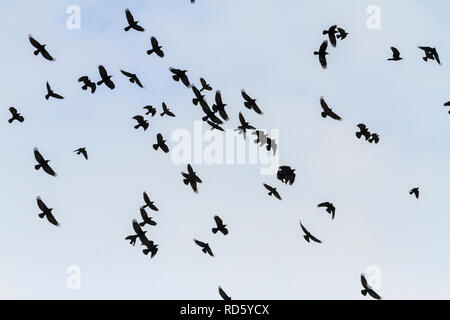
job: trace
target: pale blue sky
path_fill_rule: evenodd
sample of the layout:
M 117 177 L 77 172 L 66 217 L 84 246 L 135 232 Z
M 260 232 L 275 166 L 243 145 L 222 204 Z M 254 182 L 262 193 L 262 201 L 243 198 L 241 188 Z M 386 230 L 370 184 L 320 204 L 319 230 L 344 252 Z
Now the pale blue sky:
M 450 298 L 449 218 L 449 116 L 442 104 L 450 98 L 448 83 L 450 54 L 448 13 L 450 5 L 447 1 L 344 1 L 199 0 L 192 6 L 188 0 L 130 1 L 9 1 L 0 5 L 2 44 L 0 90 L 1 195 L 0 254 L 0 298 L 49 299 L 218 299 L 217 286 L 221 286 L 235 299 L 361 299 L 359 276 L 371 264 L 381 268 L 381 295 L 387 299 Z M 151 149 L 158 131 L 167 137 L 177 128 L 191 129 L 202 114 L 191 105 L 192 93 L 171 79 L 168 67 L 188 68 L 190 78 L 197 82 L 200 75 L 222 92 L 232 118 L 225 127 L 235 129 L 239 110 L 257 127 L 280 129 L 280 161 L 297 169 L 297 180 L 293 186 L 282 186 L 275 177 L 259 176 L 259 167 L 246 165 L 220 166 L 197 165 L 195 169 L 204 181 L 197 195 L 183 185 L 180 171 L 186 167 L 172 164 L 169 156 Z M 143 189 L 149 193 L 161 210 L 153 216 L 159 225 L 148 232 L 161 248 L 153 260 L 122 239 L 132 232 L 131 219 L 138 218 Z M 328 70 L 322 70 L 314 54 L 324 39 L 322 31 L 335 23 L 349 31 L 349 37 L 330 50 Z M 151 103 L 159 108 L 163 99 L 176 114 L 177 118 L 152 118 L 147 132 L 133 130 L 132 116 L 142 113 L 141 107 Z M 104 64 L 118 87 L 112 91 L 102 87 L 93 95 L 82 90 L 76 80 L 85 73 L 97 79 L 97 65 Z M 59 174 L 56 179 L 34 170 L 33 149 L 37 145 Z M 41 195 L 62 225 L 59 229 L 39 219 L 35 196 Z M 26 36 L 30 34 L 46 45 L 57 61 L 49 62 L 35 56 Z M 356 125 L 361 122 L 380 135 L 380 144 L 374 145 L 355 139 Z M 243 87 L 258 100 L 265 114 L 261 117 L 244 109 L 240 92 Z M 81 6 L 81 30 L 66 29 L 66 7 L 72 4 Z M 81 266 L 81 290 L 67 290 L 65 270 L 70 265 Z M 128 7 L 146 29 L 145 33 L 124 32 L 124 9 Z M 381 30 L 368 30 L 366 8 L 373 3 L 381 8 Z M 320 118 L 319 96 L 323 97 L 344 120 L 340 122 Z M 436 46 L 443 65 L 423 61 L 418 45 Z M 228 237 L 211 234 L 214 214 L 219 214 L 231 230 Z M 165 49 L 165 59 L 145 55 L 152 36 L 156 36 Z M 298 219 L 323 241 L 323 245 L 308 244 L 303 240 Z M 118 69 L 136 72 L 147 89 L 143 90 L 131 85 Z M 209 242 L 217 257 L 204 256 L 192 241 L 193 237 Z M 23 124 L 8 125 L 9 107 L 14 106 L 27 118 Z M 62 101 L 45 101 L 45 81 L 67 98 Z M 337 209 L 334 221 L 315 205 L 323 201 L 332 201 Z M 278 186 L 283 202 L 267 197 L 262 182 Z M 397 46 L 405 60 L 398 63 L 387 62 L 391 46 Z M 87 146 L 91 159 L 86 162 L 71 152 L 79 146 Z M 414 200 L 407 192 L 414 186 L 421 186 L 421 200 Z

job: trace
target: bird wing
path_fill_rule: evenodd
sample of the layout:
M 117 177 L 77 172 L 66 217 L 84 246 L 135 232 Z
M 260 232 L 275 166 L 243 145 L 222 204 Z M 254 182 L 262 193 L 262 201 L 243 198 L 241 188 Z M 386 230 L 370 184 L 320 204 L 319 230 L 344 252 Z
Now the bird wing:
M 391 47 L 392 53 L 393 51 L 393 56 L 395 57 L 399 57 L 400 55 L 400 53 L 398 49 L 394 47 Z
M 277 192 L 279 191 L 273 190 L 273 194 L 277 199 L 282 200 L 282 199 L 279 193 Z
M 13 116 L 16 116 L 17 114 L 17 109 L 13 107 L 10 107 L 9 110 Z
M 262 112 L 259 107 L 255 102 L 253 105 L 253 110 L 258 114 L 262 114 Z
M 40 49 L 38 48 L 42 45 L 30 35 L 29 36 L 29 40 L 32 45 L 37 49 Z
M 204 248 L 206 247 L 206 243 L 203 242 L 198 240 L 194 239 L 194 242 L 199 246 L 203 248 Z
M 241 92 L 242 96 L 246 101 L 251 102 L 252 100 L 252 99 L 242 88 Z
M 194 172 L 192 167 L 189 163 L 187 166 L 188 171 L 190 175 L 194 174 Z
M 51 212 L 48 212 L 46 215 L 48 221 L 52 224 L 56 226 L 59 226 L 59 224 Z
M 317 207 L 327 207 L 331 204 L 328 202 L 325 202 L 318 204 Z
M 47 91 L 49 91 L 50 93 L 51 89 L 49 82 L 47 80 L 46 85 Z
M 82 149 L 81 152 L 85 158 L 87 161 L 88 159 L 88 154 L 86 150 L 84 149 Z
M 202 87 L 206 87 L 207 85 L 207 83 L 205 79 L 201 77 L 200 80 L 200 84 L 201 82 Z
M 157 49 L 159 45 L 158 41 L 155 37 L 151 37 L 151 44 L 153 49 Z
M 46 205 L 41 199 L 38 195 L 37 200 L 37 204 L 40 209 L 45 213 L 49 211 L 48 207 Z
M 133 224 L 133 228 L 136 233 L 138 236 L 142 236 L 143 234 L 142 228 L 139 225 L 137 221 L 138 220 L 133 219 L 132 224 Z
M 162 134 L 160 133 L 158 133 L 157 136 L 157 140 L 158 144 L 163 144 L 164 141 L 163 140 Z
M 223 221 L 222 220 L 219 216 L 215 215 L 214 217 L 215 223 L 216 221 L 217 226 L 221 226 L 223 225 Z
M 328 115 L 332 118 L 336 120 L 342 120 L 342 118 L 332 111 L 332 110 L 331 108 L 328 112 Z
M 196 194 L 198 191 L 197 186 L 197 182 L 194 180 L 190 179 L 189 182 L 191 186 L 191 187 Z
M 105 68 L 103 68 L 105 67 L 101 65 L 97 68 L 99 69 L 99 73 L 102 79 L 107 78 L 107 72 Z
M 134 24 L 134 18 L 132 14 L 129 9 L 127 9 L 125 10 L 126 14 L 126 17 L 127 21 L 130 25 L 133 24 Z
M 64 97 L 58 94 L 54 93 L 53 92 L 52 96 L 57 99 L 64 99 Z
M 372 289 L 371 289 L 367 291 L 369 295 L 375 299 L 380 300 L 381 300 L 381 296 L 380 296 Z
M 319 55 L 319 61 L 323 69 L 326 69 L 327 67 L 327 63 L 325 55 Z
M 300 223 L 301 228 L 306 235 L 310 235 L 309 231 L 303 226 L 301 222 Z
M 145 208 L 141 207 L 140 209 L 140 213 L 143 220 L 146 221 L 148 219 L 148 215 L 146 211 L 145 212 Z
M 144 88 L 138 77 L 136 75 L 135 80 L 136 83 L 139 87 Z
M 231 300 L 231 298 L 225 293 L 223 289 L 219 286 L 218 288 L 220 296 L 224 299 L 222 300 Z
M 361 283 L 364 288 L 364 289 L 369 290 L 370 290 L 370 288 L 364 275 L 365 274 L 361 274 Z
M 242 113 L 240 111 L 239 115 L 239 119 L 242 126 L 244 126 L 246 122 L 244 117 Z
M 120 70 L 122 74 L 123 74 L 128 77 L 131 78 L 135 75 L 133 74 L 123 70 Z
M 331 110 L 328 106 L 323 97 L 320 97 L 320 102 L 321 106 L 325 113 L 326 111 L 327 115 L 330 110 Z
M 142 122 L 144 121 L 144 117 L 140 115 L 137 115 L 132 118 L 138 122 Z
M 433 53 L 435 58 L 438 63 L 439 65 L 440 63 L 440 61 L 439 56 L 436 50 L 435 48 Z
M 147 205 L 150 204 L 151 201 L 150 200 L 146 192 L 144 190 L 143 195 L 144 201 Z
M 319 49 L 319 52 L 324 53 L 326 50 L 328 45 L 328 41 L 326 40 L 324 40 Z
M 215 100 L 217 105 L 223 105 L 221 94 L 222 93 L 218 90 L 217 89 L 215 96 Z
M 268 190 L 272 192 L 273 192 L 273 188 L 270 186 L 264 183 L 263 182 L 264 187 Z
M 57 176 L 57 174 L 55 172 L 48 164 L 44 163 L 43 165 L 42 163 L 42 169 L 48 174 L 52 176 Z
M 53 58 L 45 48 L 44 47 L 41 51 L 42 56 L 46 59 L 50 61 L 51 61 L 55 60 Z
M 309 235 L 310 239 L 314 241 L 314 242 L 321 243 L 321 241 L 315 237 L 310 234 Z
M 45 160 L 37 148 L 34 148 L 34 154 L 36 161 L 40 164 L 45 162 Z
M 168 146 L 164 143 L 162 143 L 161 146 L 160 146 L 163 151 L 163 152 L 168 153 L 169 151 L 169 150 Z

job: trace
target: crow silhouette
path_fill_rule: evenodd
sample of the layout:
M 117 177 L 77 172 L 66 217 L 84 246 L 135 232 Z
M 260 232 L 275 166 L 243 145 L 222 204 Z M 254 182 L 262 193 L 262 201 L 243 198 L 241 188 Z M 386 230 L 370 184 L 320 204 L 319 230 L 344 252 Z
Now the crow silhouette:
M 314 54 L 314 55 L 318 55 L 319 59 L 319 61 L 323 69 L 326 69 L 327 67 L 326 55 L 328 55 L 328 51 L 327 53 L 326 50 L 328 45 L 328 41 L 326 39 L 321 45 L 319 49 L 319 51 L 315 51 Z
M 332 109 L 328 107 L 328 106 L 323 97 L 320 98 L 320 103 L 323 110 L 321 114 L 321 115 L 323 118 L 330 117 L 333 119 L 338 120 L 342 120 L 342 118 L 332 111 Z
M 414 187 L 416 188 L 411 189 L 409 192 L 410 195 L 414 195 L 416 198 L 417 200 L 419 197 L 419 187 Z
M 190 164 L 188 164 L 187 167 L 188 173 L 184 173 L 184 172 L 181 173 L 184 178 L 183 181 L 185 185 L 191 184 L 190 185 L 191 187 L 195 193 L 198 193 L 197 187 L 197 183 L 202 183 L 202 180 L 197 176 L 195 170 L 194 172 Z
M 56 177 L 57 175 L 54 171 L 49 165 L 50 160 L 45 160 L 39 151 L 38 148 L 34 148 L 34 154 L 35 158 L 38 163 L 39 164 L 35 165 L 35 170 L 38 170 L 42 168 L 44 171 L 45 172 L 50 175 Z
M 219 125 L 209 120 L 205 121 L 211 126 L 211 130 L 215 130 L 213 129 L 220 131 L 224 131 L 224 129 Z
M 202 252 L 206 254 L 208 254 L 213 257 L 214 255 L 208 243 L 205 243 L 201 241 L 194 239 L 194 242 L 199 246 L 202 248 Z
M 145 191 L 143 193 L 143 197 L 145 204 L 142 208 L 146 208 L 147 207 L 154 211 L 158 211 L 159 210 L 150 199 Z
M 258 114 L 262 115 L 263 113 L 260 109 L 256 102 L 257 99 L 253 99 L 243 90 L 241 90 L 241 94 L 244 99 L 245 100 L 244 105 L 246 108 L 251 110 L 252 109 Z
M 56 99 L 64 99 L 64 97 L 58 94 L 54 93 L 54 92 L 51 88 L 49 83 L 47 81 L 46 84 L 47 94 L 45 95 L 45 99 L 48 100 L 49 100 L 50 97 L 52 97 Z
M 237 129 L 235 129 L 236 132 L 237 130 L 239 134 L 243 134 L 245 140 L 246 136 L 247 130 L 255 130 L 255 127 L 251 126 L 245 119 L 241 112 L 239 114 L 239 118 L 240 124 Z
M 219 216 L 215 215 L 214 218 L 215 222 L 217 226 L 217 227 L 212 228 L 212 231 L 215 235 L 219 230 L 223 235 L 227 235 L 229 231 L 228 230 L 226 227 L 228 226 L 224 224 L 221 218 Z
M 163 58 L 164 57 L 164 53 L 161 49 L 164 47 L 162 46 L 160 46 L 157 39 L 155 37 L 151 37 L 151 41 L 152 49 L 148 50 L 147 53 L 149 55 L 153 54 L 151 53 L 156 53 L 159 57 Z
M 227 106 L 227 104 L 224 104 L 222 100 L 221 93 L 219 90 L 217 90 L 215 96 L 215 103 L 212 107 L 213 112 L 218 112 L 222 119 L 226 121 L 230 120 L 229 119 L 228 115 L 225 110 L 225 106 Z
M 373 298 L 377 300 L 381 300 L 381 298 L 369 285 L 364 275 L 365 274 L 361 274 L 361 283 L 364 289 L 360 291 L 363 296 L 365 296 L 368 294 Z
M 190 83 L 188 78 L 186 74 L 187 70 L 183 70 L 172 68 L 168 69 L 173 73 L 173 77 L 172 75 L 173 80 L 177 81 L 177 82 L 181 80 L 184 85 L 188 88 L 190 88 Z
M 280 166 L 278 171 L 277 174 L 277 179 L 281 181 L 286 184 L 292 185 L 294 183 L 296 175 L 295 173 L 295 169 L 293 169 L 289 166 Z
M 153 226 L 157 225 L 157 224 L 152 218 L 151 216 L 150 218 L 145 210 L 145 208 L 141 207 L 140 210 L 141 216 L 143 220 L 144 221 L 138 224 L 142 227 L 146 225 L 147 224 Z
M 153 258 L 156 254 L 158 251 L 158 245 L 156 245 L 152 240 L 148 240 L 147 237 L 142 244 L 143 245 L 147 247 L 147 248 L 143 250 L 143 252 L 146 256 L 147 255 L 150 253 L 151 253 L 151 258 Z
M 60 225 L 55 218 L 52 213 L 53 208 L 48 208 L 44 202 L 43 202 L 39 196 L 37 198 L 37 204 L 40 210 L 43 212 L 38 215 L 42 220 L 45 216 L 46 217 L 48 221 L 52 224 L 56 226 L 58 226 Z
M 278 193 L 276 188 L 272 187 L 271 186 L 264 183 L 263 182 L 264 187 L 269 191 L 268 195 L 270 196 L 274 195 L 277 199 L 282 200 L 282 199 L 279 193 Z
M 200 93 L 201 92 L 205 90 L 210 91 L 212 90 L 212 87 L 208 84 L 204 78 L 200 78 L 200 82 L 202 86 L 202 89 L 200 89 Z
M 223 121 L 219 119 L 211 109 L 208 104 L 205 100 L 201 100 L 200 103 L 202 110 L 205 115 L 202 119 L 203 121 L 207 121 L 209 119 L 215 123 L 219 124 L 223 124 Z
M 332 219 L 334 219 L 335 215 L 335 208 L 333 204 L 329 202 L 325 202 L 318 204 L 317 207 L 325 207 L 327 212 L 332 215 Z
M 355 133 L 357 138 L 360 139 L 363 135 L 367 141 L 370 137 L 370 133 L 366 125 L 361 123 L 356 126 L 360 129 L 360 131 Z
M 332 46 L 335 47 L 336 47 L 336 36 L 337 30 L 336 32 L 337 26 L 338 25 L 334 25 L 330 27 L 328 28 L 330 29 L 323 31 L 323 35 L 327 35 L 328 33 L 329 40 Z
M 123 70 L 120 70 L 122 74 L 129 78 L 129 81 L 132 83 L 136 83 L 140 88 L 144 88 L 142 84 L 138 78 L 137 75 Z
M 227 295 L 223 289 L 219 286 L 218 289 L 219 293 L 223 300 L 232 300 L 230 296 Z
M 15 120 L 22 123 L 23 121 L 24 123 L 24 117 L 19 113 L 18 112 L 16 108 L 12 107 L 10 107 L 9 110 L 12 116 L 13 117 L 9 119 L 8 122 L 11 123 Z
M 393 56 L 392 58 L 389 58 L 386 60 L 391 61 L 398 61 L 403 59 L 404 58 L 400 57 L 400 53 L 398 49 L 394 47 L 391 47 L 392 52 Z
M 49 53 L 46 49 L 46 44 L 42 45 L 30 35 L 29 36 L 29 40 L 30 42 L 36 50 L 32 53 L 37 56 L 40 52 L 42 56 L 43 57 L 47 60 L 52 61 L 54 61 L 54 59 Z
M 302 231 L 303 229 L 304 235 L 304 239 L 308 242 L 310 242 L 310 240 L 315 241 L 313 242 L 321 243 L 321 241 L 312 235 L 311 234 L 302 224 L 300 220 L 300 224 Z
M 171 117 L 175 117 L 175 114 L 168 109 L 166 104 L 165 103 L 164 101 L 162 104 L 163 112 L 159 115 L 163 116 L 166 115 Z
M 156 113 L 156 109 L 152 106 L 150 105 L 148 105 L 142 108 L 145 109 L 147 111 L 146 114 L 147 115 L 151 114 L 152 117 L 154 117 Z
M 85 147 L 80 147 L 82 148 L 77 148 L 79 149 L 72 151 L 74 152 L 78 155 L 82 154 L 85 159 L 88 160 L 88 154 Z
M 98 87 L 99 86 L 103 84 L 105 84 L 108 88 L 112 89 L 111 90 L 115 88 L 115 85 L 113 81 L 111 80 L 112 76 L 108 75 L 108 74 L 104 66 L 101 65 L 98 67 L 101 80 L 97 82 Z
M 379 135 L 375 133 L 374 134 L 373 132 L 368 140 L 369 144 L 370 143 L 374 142 L 376 145 L 379 141 Z
M 132 118 L 137 121 L 137 123 L 134 127 L 135 129 L 139 129 L 137 128 L 142 127 L 144 130 L 145 131 L 148 129 L 149 125 L 148 121 L 144 119 L 144 117 L 140 115 L 137 115 Z
M 162 133 L 158 133 L 157 136 L 157 143 L 153 145 L 154 150 L 158 150 L 159 147 L 164 153 L 168 153 L 169 151 L 169 149 L 165 142 L 167 141 L 165 140 L 164 140 L 162 135 L 160 134 Z
M 343 40 L 347 37 L 348 33 L 342 28 L 338 27 L 337 29 L 339 33 L 337 36 L 338 39 Z
M 437 52 L 436 48 L 429 47 L 425 46 L 419 46 L 419 48 L 425 52 L 425 57 L 423 57 L 424 62 L 425 61 L 428 61 L 428 59 L 433 60 L 435 60 L 439 63 L 437 64 L 441 64 L 440 61 L 439 56 Z
M 129 31 L 131 29 L 142 32 L 144 31 L 144 28 L 138 25 L 138 22 L 140 21 L 135 21 L 134 18 L 129 9 L 126 9 L 125 11 L 128 24 L 129 25 L 124 28 L 125 31 Z
M 91 90 L 92 95 L 95 92 L 96 88 L 96 84 L 90 80 L 88 76 L 83 76 L 78 79 L 78 82 L 83 82 L 82 90 L 87 90 L 89 87 Z

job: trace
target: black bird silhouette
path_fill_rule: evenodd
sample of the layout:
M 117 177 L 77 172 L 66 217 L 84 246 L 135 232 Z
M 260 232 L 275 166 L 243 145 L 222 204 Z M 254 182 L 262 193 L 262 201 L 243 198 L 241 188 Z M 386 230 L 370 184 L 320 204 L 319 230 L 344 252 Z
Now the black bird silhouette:
M 166 104 L 165 103 L 164 101 L 162 104 L 163 112 L 159 115 L 163 116 L 166 115 L 171 117 L 175 117 L 175 114 L 168 109 Z
M 148 105 L 142 108 L 145 109 L 147 111 L 146 114 L 147 115 L 151 114 L 152 117 L 155 116 L 156 112 L 156 109 L 152 106 L 150 105 Z
M 386 60 L 391 61 L 398 61 L 403 59 L 404 58 L 400 57 L 400 53 L 398 49 L 394 47 L 391 47 L 392 53 L 393 53 L 393 57 Z
M 244 105 L 246 108 L 251 110 L 252 109 L 258 114 L 262 115 L 263 113 L 260 109 L 256 102 L 257 99 L 253 99 L 243 90 L 241 90 L 242 97 L 245 99 Z
M 79 149 L 72 151 L 74 152 L 78 155 L 82 154 L 87 161 L 88 159 L 88 154 L 85 147 L 80 147 L 82 148 L 77 148 Z
M 111 89 L 111 90 L 115 88 L 115 85 L 113 81 L 111 80 L 112 76 L 108 75 L 108 74 L 104 66 L 101 65 L 98 67 L 101 80 L 97 82 L 97 85 L 102 85 L 103 83 Z
M 339 33 L 337 36 L 338 39 L 343 40 L 347 37 L 348 33 L 342 28 L 339 27 L 337 28 Z
M 239 118 L 240 124 L 237 129 L 234 130 L 239 132 L 237 133 L 243 134 L 244 138 L 246 138 L 246 134 L 247 130 L 255 130 L 255 127 L 251 126 L 245 119 L 241 112 L 239 114 Z
M 202 252 L 206 254 L 208 254 L 213 257 L 214 255 L 208 243 L 205 243 L 201 241 L 194 239 L 194 242 L 199 246 L 202 248 Z
M 419 187 L 416 187 L 412 189 L 409 192 L 410 195 L 413 195 L 413 193 L 416 198 L 417 200 L 419 197 Z
M 131 29 L 142 32 L 144 31 L 144 28 L 138 25 L 138 22 L 140 21 L 135 21 L 134 18 L 129 9 L 127 9 L 125 10 L 126 14 L 126 18 L 128 23 L 128 26 L 124 28 L 125 31 L 129 31 Z
M 332 219 L 334 219 L 335 215 L 335 208 L 333 204 L 329 202 L 325 202 L 318 204 L 317 207 L 325 207 L 327 212 L 332 215 Z
M 154 150 L 158 150 L 159 147 L 164 153 L 168 153 L 169 151 L 169 149 L 165 142 L 167 141 L 165 140 L 164 140 L 162 135 L 160 134 L 162 133 L 158 133 L 157 136 L 157 143 L 153 145 Z
M 192 100 L 193 104 L 196 106 L 197 106 L 199 102 L 204 100 L 204 95 L 201 94 L 200 90 L 199 90 L 194 86 L 192 86 L 192 90 L 195 96 Z
M 334 25 L 330 27 L 328 28 L 330 29 L 323 31 L 323 35 L 328 35 L 330 42 L 333 47 L 336 47 L 336 36 L 337 30 L 336 32 L 337 26 L 338 25 Z
M 315 241 L 313 242 L 321 243 L 321 241 L 312 235 L 311 234 L 302 224 L 300 220 L 300 224 L 302 231 L 303 229 L 304 235 L 304 239 L 308 242 L 310 242 L 310 240 Z
M 223 121 L 219 119 L 211 109 L 208 104 L 205 100 L 201 100 L 200 103 L 201 108 L 205 115 L 202 119 L 203 121 L 207 121 L 209 119 L 214 122 L 218 124 L 223 124 Z
M 328 45 L 328 41 L 326 39 L 321 45 L 319 49 L 319 51 L 315 51 L 314 54 L 319 56 L 319 61 L 323 69 L 326 69 L 327 67 L 326 55 L 328 55 L 328 51 L 327 53 L 326 50 Z
M 221 218 L 219 216 L 215 215 L 214 218 L 215 222 L 217 226 L 218 227 L 212 228 L 212 231 L 215 235 L 219 230 L 223 235 L 227 235 L 229 231 L 228 230 L 226 227 L 228 226 L 224 224 Z
M 145 204 L 142 208 L 146 208 L 147 207 L 154 211 L 158 211 L 159 210 L 150 199 L 145 191 L 143 193 L 143 197 Z
M 269 191 L 268 195 L 270 196 L 274 195 L 277 199 L 282 200 L 282 199 L 279 193 L 278 193 L 276 188 L 272 187 L 271 186 L 264 183 L 263 182 L 264 187 Z
M 35 158 L 38 163 L 39 164 L 35 165 L 35 170 L 38 170 L 42 168 L 44 171 L 45 172 L 50 175 L 56 177 L 57 175 L 54 171 L 49 165 L 50 160 L 45 160 L 39 151 L 38 148 L 34 148 L 34 154 Z
M 286 184 L 292 185 L 294 183 L 296 175 L 295 173 L 295 169 L 293 169 L 289 166 L 280 166 L 278 171 L 277 174 L 277 179 L 281 181 Z
M 223 300 L 232 300 L 231 297 L 228 296 L 223 289 L 219 286 L 218 289 L 219 293 Z
M 219 125 L 209 120 L 207 120 L 207 123 L 211 126 L 211 130 L 214 130 L 215 129 L 219 131 L 224 131 L 224 129 Z
M 173 80 L 177 81 L 177 82 L 181 80 L 184 85 L 188 88 L 190 88 L 190 83 L 188 78 L 186 74 L 187 70 L 183 70 L 172 68 L 168 69 L 173 73 L 173 77 L 172 75 Z
M 33 54 L 37 56 L 40 53 L 46 59 L 50 61 L 54 61 L 54 59 L 45 48 L 46 47 L 45 43 L 44 45 L 42 45 L 30 35 L 29 36 L 29 40 L 30 42 L 36 49 Z
M 366 125 L 361 123 L 356 126 L 360 129 L 360 131 L 355 133 L 357 138 L 360 139 L 362 135 L 363 136 L 364 136 L 367 141 L 370 137 L 370 133 Z
M 197 183 L 202 183 L 202 180 L 197 176 L 195 170 L 194 172 L 190 164 L 188 164 L 187 167 L 188 173 L 184 173 L 184 172 L 181 173 L 184 178 L 183 181 L 185 185 L 186 185 L 190 184 L 192 188 L 195 193 L 198 193 L 197 187 Z
M 129 240 L 131 245 L 135 246 L 136 241 L 138 237 L 138 235 L 130 235 L 126 237 L 125 240 Z
M 45 99 L 48 100 L 49 100 L 50 97 L 52 97 L 56 99 L 64 99 L 64 97 L 58 94 L 54 93 L 54 92 L 51 88 L 49 83 L 47 82 L 46 81 L 47 94 L 45 95 Z
M 229 119 L 229 118 L 225 110 L 225 106 L 227 106 L 227 104 L 224 104 L 222 100 L 221 93 L 219 90 L 217 90 L 215 96 L 215 103 L 212 107 L 213 112 L 218 112 L 222 118 L 223 120 L 228 121 Z
M 425 52 L 425 57 L 423 57 L 424 62 L 425 61 L 428 61 L 428 59 L 433 60 L 435 60 L 439 63 L 437 64 L 441 64 L 440 61 L 439 56 L 437 52 L 436 48 L 429 47 L 425 46 L 419 46 L 419 48 Z
M 83 76 L 78 79 L 78 82 L 83 82 L 82 90 L 87 90 L 88 86 L 91 90 L 91 93 L 94 93 L 96 89 L 96 84 L 90 80 L 88 76 Z
M 151 37 L 151 41 L 152 49 L 148 50 L 147 53 L 149 55 L 153 54 L 151 53 L 156 53 L 159 57 L 163 58 L 164 57 L 164 53 L 161 49 L 164 47 L 162 46 L 160 46 L 157 39 L 155 37 Z
M 141 227 L 135 218 L 134 220 L 133 218 L 132 222 L 133 228 L 136 233 L 137 239 L 138 237 L 140 241 L 143 246 L 145 242 L 148 241 L 148 240 L 145 234 L 146 234 L 147 231 L 143 231 Z
M 201 92 L 205 90 L 210 91 L 212 90 L 212 87 L 208 84 L 204 78 L 200 78 L 200 82 L 202 86 L 202 89 L 200 89 L 200 93 Z
M 138 78 L 137 75 L 123 70 L 120 70 L 122 74 L 129 78 L 129 81 L 132 83 L 136 83 L 140 88 L 144 88 L 142 84 Z
M 373 298 L 379 300 L 381 300 L 381 298 L 369 285 L 364 275 L 365 274 L 361 274 L 361 283 L 364 289 L 360 291 L 363 296 L 365 296 L 368 294 Z
M 322 117 L 325 118 L 328 116 L 336 120 L 342 120 L 342 118 L 332 111 L 332 109 L 328 107 L 328 106 L 323 97 L 320 98 L 320 103 L 323 110 L 321 114 Z
M 23 121 L 24 123 L 24 117 L 19 113 L 18 112 L 16 108 L 12 107 L 10 107 L 9 110 L 12 116 L 13 117 L 9 119 L 8 122 L 11 123 L 15 120 L 16 120 L 22 123 Z
M 138 224 L 142 227 L 146 225 L 147 224 L 153 226 L 157 225 L 157 224 L 152 218 L 151 216 L 150 218 L 145 210 L 145 208 L 141 207 L 140 210 L 141 216 L 143 220 L 144 221 Z
M 369 144 L 370 143 L 374 142 L 376 145 L 379 141 L 379 135 L 375 133 L 374 134 L 373 132 L 368 140 Z
M 144 119 L 144 117 L 140 115 L 137 115 L 132 118 L 137 121 L 137 125 L 134 126 L 135 129 L 139 129 L 137 128 L 142 127 L 144 130 L 145 131 L 148 129 L 149 125 L 148 121 Z
M 48 221 L 52 224 L 56 226 L 59 226 L 59 224 L 55 218 L 52 213 L 53 208 L 48 208 L 44 202 L 43 202 L 39 196 L 37 198 L 37 204 L 40 210 L 42 210 L 42 213 L 39 214 L 39 216 L 42 220 L 45 216 L 46 217 Z
M 155 244 L 152 240 L 148 240 L 146 237 L 144 241 L 142 244 L 143 245 L 147 247 L 147 248 L 143 250 L 143 252 L 146 256 L 147 255 L 150 253 L 151 253 L 151 258 L 153 258 L 156 254 L 158 251 L 158 245 Z

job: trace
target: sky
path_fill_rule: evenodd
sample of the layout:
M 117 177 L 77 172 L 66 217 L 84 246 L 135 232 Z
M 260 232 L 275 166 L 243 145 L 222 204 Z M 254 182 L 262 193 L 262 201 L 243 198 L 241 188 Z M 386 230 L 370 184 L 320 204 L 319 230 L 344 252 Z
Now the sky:
M 335 1 L 257 0 L 197 1 L 193 6 L 189 0 L 115 1 L 9 1 L 0 3 L 1 36 L 0 119 L 0 175 L 0 215 L 0 299 L 218 299 L 219 284 L 234 299 L 368 299 L 361 295 L 360 274 L 377 269 L 377 292 L 385 299 L 450 299 L 450 268 L 449 247 L 450 131 L 448 110 L 442 104 L 450 99 L 449 83 L 448 1 Z M 282 184 L 275 176 L 261 175 L 259 164 L 194 164 L 194 168 L 203 181 L 197 194 L 183 184 L 181 174 L 187 166 L 173 162 L 170 155 L 152 149 L 157 133 L 162 133 L 172 149 L 171 133 L 183 128 L 192 132 L 202 113 L 192 105 L 192 92 L 172 79 L 168 67 L 185 69 L 194 84 L 202 76 L 216 89 L 220 89 L 231 119 L 223 125 L 231 130 L 238 126 L 238 114 L 241 110 L 249 122 L 259 128 L 279 130 L 279 164 L 296 168 L 296 182 L 291 186 Z M 144 189 L 160 209 L 149 213 L 159 225 L 145 228 L 160 249 L 153 259 L 143 254 L 139 245 L 133 247 L 123 238 L 133 233 L 131 219 L 139 219 Z M 350 34 L 334 48 L 328 47 L 328 69 L 323 71 L 314 53 L 325 38 L 321 31 L 336 23 Z M 154 116 L 147 131 L 133 129 L 133 115 L 142 114 L 144 105 L 153 105 L 160 111 L 163 100 L 177 116 L 173 118 Z M 114 91 L 102 86 L 93 94 L 82 90 L 76 79 L 86 74 L 97 81 L 99 64 L 104 65 L 117 85 Z M 34 169 L 33 147 L 38 147 L 59 175 L 55 178 Z M 48 204 L 61 224 L 58 228 L 38 218 L 37 195 Z M 50 62 L 34 55 L 28 37 L 29 33 L 44 44 L 57 61 Z M 364 123 L 381 137 L 377 145 L 355 138 L 357 123 Z M 67 29 L 67 9 L 71 5 L 80 6 L 81 29 Z M 241 88 L 257 99 L 264 115 L 258 115 L 242 106 Z M 423 60 L 418 45 L 436 47 L 443 65 Z M 344 119 L 340 122 L 320 117 L 320 96 Z M 125 31 L 125 9 L 129 8 L 146 32 Z M 369 5 L 379 6 L 381 29 L 369 29 L 367 23 Z M 146 55 L 152 35 L 164 46 L 165 58 Z M 67 285 L 69 266 L 80 268 L 80 289 L 70 289 Z M 211 233 L 216 213 L 227 223 L 230 233 L 226 236 Z M 136 72 L 146 89 L 131 85 L 119 69 Z M 308 243 L 303 239 L 299 220 L 324 243 Z M 326 200 L 337 206 L 335 220 L 315 205 Z M 8 124 L 10 105 L 18 108 L 26 122 Z M 44 100 L 46 80 L 65 100 Z M 203 254 L 192 238 L 208 242 L 215 254 L 213 258 Z M 282 202 L 268 195 L 262 184 L 275 185 L 283 198 Z M 398 48 L 405 60 L 388 62 L 391 45 Z M 90 154 L 88 162 L 74 154 L 73 150 L 84 145 Z M 418 201 L 407 193 L 412 187 L 421 187 Z M 206 98 L 212 105 L 214 93 L 208 93 Z

